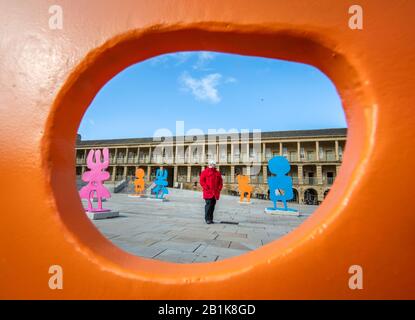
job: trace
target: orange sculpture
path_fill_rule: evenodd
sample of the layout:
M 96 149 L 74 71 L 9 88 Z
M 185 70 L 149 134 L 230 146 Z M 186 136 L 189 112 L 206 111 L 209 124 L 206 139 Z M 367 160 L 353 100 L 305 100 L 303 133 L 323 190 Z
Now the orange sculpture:
M 237 176 L 238 188 L 238 189 L 240 193 L 240 203 L 244 203 L 245 195 L 246 193 L 246 203 L 250 203 L 251 196 L 253 189 L 254 188 L 250 185 L 249 184 L 249 177 L 241 174 Z
M 144 179 L 145 173 L 143 169 L 139 168 L 135 170 L 135 181 L 134 179 L 135 193 L 136 195 L 141 196 L 143 193 L 145 189 L 145 183 Z
M 1 2 L 0 7 L 13 6 L 13 10 L 0 10 L 0 84 L 1 194 L 3 212 L 0 225 L 0 298 L 41 299 L 320 299 L 415 298 L 415 218 L 413 202 L 413 181 L 405 169 L 415 166 L 415 148 L 410 147 L 415 138 L 415 124 L 413 78 L 415 71 L 415 47 L 412 14 L 415 10 L 415 1 L 380 1 L 358 0 L 364 11 L 364 30 L 353 30 L 348 26 L 350 0 L 241 1 L 137 0 L 117 0 L 60 1 L 64 17 L 62 29 L 48 29 L 48 0 L 16 2 Z M 348 124 L 348 138 L 341 168 L 328 196 L 312 216 L 291 233 L 256 250 L 234 258 L 212 263 L 178 264 L 135 257 L 118 248 L 103 236 L 85 215 L 75 185 L 75 145 L 78 126 L 87 108 L 97 93 L 110 79 L 130 65 L 161 54 L 186 50 L 207 50 L 288 60 L 313 65 L 330 77 L 342 99 Z M 50 268 L 54 264 L 63 268 L 63 290 L 51 290 L 48 285 Z M 363 269 L 363 290 L 351 290 L 349 283 L 354 264 Z M 385 187 L 390 185 L 400 192 L 388 193 L 388 201 L 384 201 Z

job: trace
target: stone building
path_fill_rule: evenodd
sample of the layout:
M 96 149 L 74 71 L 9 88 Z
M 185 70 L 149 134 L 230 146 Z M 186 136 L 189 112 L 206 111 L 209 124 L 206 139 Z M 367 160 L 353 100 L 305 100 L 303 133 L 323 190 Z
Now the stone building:
M 310 130 L 263 132 L 259 134 L 251 133 L 224 134 L 199 136 L 174 137 L 170 139 L 144 138 L 100 140 L 83 141 L 79 136 L 76 143 L 76 172 L 78 179 L 86 169 L 86 157 L 90 149 L 94 149 L 107 147 L 110 151 L 110 165 L 111 181 L 115 182 L 133 178 L 136 168 L 143 168 L 146 173 L 146 180 L 149 184 L 154 178 L 156 170 L 161 167 L 169 171 L 168 180 L 169 186 L 173 187 L 200 190 L 199 175 L 210 159 L 214 159 L 223 176 L 225 193 L 235 194 L 237 188 L 235 176 L 240 173 L 249 175 L 255 190 L 253 197 L 266 197 L 268 193 L 267 178 L 270 174 L 267 168 L 267 161 L 276 155 L 281 155 L 287 158 L 291 164 L 291 170 L 289 174 L 292 178 L 295 197 L 293 201 L 308 204 L 318 204 L 324 199 L 331 187 L 341 164 L 346 141 L 347 129 L 322 129 L 320 130 Z

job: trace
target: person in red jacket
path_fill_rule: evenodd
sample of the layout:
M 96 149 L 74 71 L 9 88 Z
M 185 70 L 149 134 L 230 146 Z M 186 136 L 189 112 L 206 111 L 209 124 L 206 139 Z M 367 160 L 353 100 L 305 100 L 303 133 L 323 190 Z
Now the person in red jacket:
M 216 168 L 216 164 L 215 161 L 210 161 L 208 167 L 200 173 L 200 183 L 203 189 L 203 197 L 205 200 L 205 220 L 207 224 L 213 223 L 213 214 L 215 207 L 216 201 L 219 200 L 221 191 L 223 186 L 223 182 L 221 174 Z

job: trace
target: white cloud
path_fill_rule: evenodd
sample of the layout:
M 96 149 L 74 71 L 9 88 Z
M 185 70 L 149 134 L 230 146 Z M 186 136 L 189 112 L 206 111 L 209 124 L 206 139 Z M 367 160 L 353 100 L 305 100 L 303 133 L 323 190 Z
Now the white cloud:
M 225 79 L 225 83 L 235 83 L 237 80 L 233 77 L 228 77 Z
M 206 65 L 207 65 L 209 61 L 213 60 L 215 58 L 215 54 L 211 52 L 203 51 L 198 53 L 198 57 L 196 62 L 193 66 L 193 69 L 199 70 L 202 69 L 206 70 Z
M 176 60 L 176 65 L 179 65 L 184 63 L 188 61 L 194 54 L 193 52 L 180 52 L 173 54 L 170 56 Z
M 189 51 L 185 52 L 180 52 L 165 54 L 155 57 L 150 60 L 150 64 L 153 66 L 157 66 L 161 65 L 166 67 L 179 66 L 183 64 L 189 62 L 192 58 L 192 68 L 196 70 L 205 70 L 203 71 L 210 70 L 207 68 L 207 64 L 214 59 L 215 59 L 216 55 L 215 53 L 206 51 L 196 52 L 192 52 Z
M 188 61 L 191 57 L 195 55 L 195 53 L 191 52 L 176 52 L 178 53 L 165 54 L 155 57 L 150 60 L 150 65 L 155 66 L 161 65 L 168 66 L 173 62 L 173 66 L 177 66 L 182 64 Z
M 186 72 L 181 75 L 180 80 L 183 86 L 184 90 L 190 91 L 197 100 L 208 101 L 212 103 L 217 103 L 221 101 L 217 87 L 219 86 L 222 75 L 218 73 L 213 73 L 199 79 L 193 77 Z

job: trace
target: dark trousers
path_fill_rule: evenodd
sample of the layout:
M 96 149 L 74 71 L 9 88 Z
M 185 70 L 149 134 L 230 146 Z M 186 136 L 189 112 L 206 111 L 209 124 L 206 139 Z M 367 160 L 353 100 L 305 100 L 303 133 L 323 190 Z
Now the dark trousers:
M 205 221 L 207 222 L 209 221 L 213 221 L 213 213 L 215 208 L 216 200 L 215 198 L 210 198 L 212 199 L 205 199 Z

